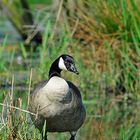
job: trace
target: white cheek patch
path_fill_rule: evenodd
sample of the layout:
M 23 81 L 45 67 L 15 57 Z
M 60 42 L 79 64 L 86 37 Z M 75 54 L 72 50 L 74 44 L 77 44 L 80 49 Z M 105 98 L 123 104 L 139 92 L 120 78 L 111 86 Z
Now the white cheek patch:
M 65 67 L 64 61 L 62 57 L 60 57 L 59 62 L 59 68 L 63 70 L 67 70 L 66 65 Z

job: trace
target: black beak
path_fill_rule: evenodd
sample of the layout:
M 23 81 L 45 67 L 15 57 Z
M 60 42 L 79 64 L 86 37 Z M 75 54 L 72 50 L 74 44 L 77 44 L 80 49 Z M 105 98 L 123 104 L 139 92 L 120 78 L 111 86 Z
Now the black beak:
M 74 64 L 70 66 L 70 71 L 78 75 L 79 73 L 75 65 Z
M 79 72 L 77 70 L 76 74 L 79 75 Z
M 79 73 L 76 68 L 76 71 L 74 73 L 78 75 L 79 75 Z

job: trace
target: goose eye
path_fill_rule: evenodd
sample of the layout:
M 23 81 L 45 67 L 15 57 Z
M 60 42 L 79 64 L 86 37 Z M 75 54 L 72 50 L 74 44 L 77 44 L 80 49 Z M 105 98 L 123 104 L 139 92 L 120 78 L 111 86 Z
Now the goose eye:
M 65 61 L 65 64 L 69 64 L 69 62 L 67 61 Z
M 67 68 L 68 70 L 70 67 L 71 63 L 67 61 L 66 60 L 65 65 Z

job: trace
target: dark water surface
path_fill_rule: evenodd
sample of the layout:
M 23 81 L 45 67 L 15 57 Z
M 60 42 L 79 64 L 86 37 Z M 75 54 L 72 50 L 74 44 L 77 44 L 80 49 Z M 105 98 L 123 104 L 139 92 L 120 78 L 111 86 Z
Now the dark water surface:
M 7 37 L 6 43 L 12 45 L 10 44 L 15 44 L 20 41 L 21 41 L 21 37 L 20 36 L 13 26 L 10 22 L 9 20 L 8 22 L 8 19 L 0 17 L 1 21 L 0 19 L 0 44 L 3 44 L 5 38 Z

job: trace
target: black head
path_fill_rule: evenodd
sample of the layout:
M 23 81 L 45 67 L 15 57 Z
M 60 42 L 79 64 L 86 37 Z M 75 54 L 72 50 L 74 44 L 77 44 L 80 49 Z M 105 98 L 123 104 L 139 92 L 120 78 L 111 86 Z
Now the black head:
M 74 58 L 72 56 L 65 54 L 64 54 L 60 56 L 52 63 L 49 73 L 49 78 L 53 77 L 54 76 L 61 76 L 61 71 L 64 70 L 69 71 L 74 73 L 79 74 L 79 73 L 76 68 L 74 61 Z
M 72 56 L 65 54 L 64 54 L 60 56 L 59 59 L 58 67 L 62 70 L 64 70 L 68 71 L 78 74 L 80 73 L 78 72 L 77 69 L 75 65 L 74 58 Z

